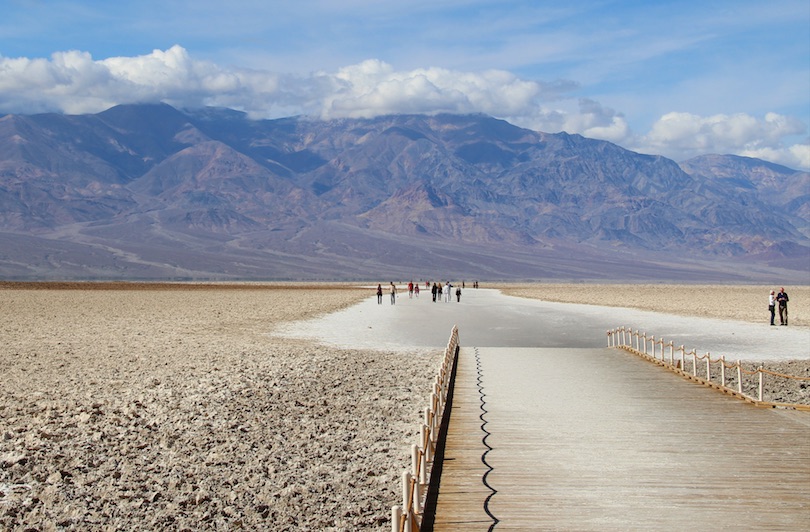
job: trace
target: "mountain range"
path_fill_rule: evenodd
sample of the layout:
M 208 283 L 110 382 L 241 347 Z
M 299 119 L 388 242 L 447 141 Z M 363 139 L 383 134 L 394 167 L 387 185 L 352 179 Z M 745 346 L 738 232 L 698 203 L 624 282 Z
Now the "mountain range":
M 119 106 L 92 115 L 6 115 L 0 118 L 0 278 L 12 279 L 297 280 L 497 279 L 502 280 L 702 281 L 719 282 L 776 281 L 810 282 L 810 174 L 756 159 L 726 155 L 706 155 L 678 163 L 667 158 L 636 153 L 604 141 L 568 134 L 534 132 L 485 115 L 403 115 L 323 121 L 299 117 L 255 121 L 238 111 L 215 108 L 180 110 L 164 104 Z

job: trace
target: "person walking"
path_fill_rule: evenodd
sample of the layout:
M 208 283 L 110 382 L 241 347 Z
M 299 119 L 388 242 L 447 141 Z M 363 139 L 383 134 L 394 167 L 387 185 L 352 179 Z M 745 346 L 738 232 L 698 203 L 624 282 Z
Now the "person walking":
M 391 302 L 392 305 L 396 303 L 396 294 L 397 292 L 396 287 L 393 282 L 390 282 L 390 286 Z
M 458 302 L 460 302 L 461 292 L 462 292 L 461 287 L 457 287 L 456 290 L 457 303 Z
M 432 301 L 435 302 L 436 302 L 436 298 L 438 293 L 438 289 L 436 283 L 433 283 L 431 290 L 432 296 Z
M 414 284 L 411 280 L 408 285 L 408 292 L 409 298 L 412 298 L 413 296 L 414 288 Z
M 419 294 L 420 290 L 418 282 L 414 287 L 414 294 L 417 299 L 419 298 Z
M 775 325 L 775 306 L 776 304 L 775 291 L 771 289 L 769 296 L 769 300 L 768 307 L 770 314 L 770 325 L 773 326 Z
M 382 304 L 382 298 L 383 292 L 381 286 L 381 284 L 378 284 L 377 291 L 377 298 L 378 304 Z
M 452 287 L 451 283 L 447 280 L 445 287 L 445 302 L 449 302 L 451 300 L 452 296 Z
M 782 287 L 776 297 L 779 309 L 780 325 L 784 326 L 788 326 L 788 305 L 789 297 L 785 291 L 784 287 Z

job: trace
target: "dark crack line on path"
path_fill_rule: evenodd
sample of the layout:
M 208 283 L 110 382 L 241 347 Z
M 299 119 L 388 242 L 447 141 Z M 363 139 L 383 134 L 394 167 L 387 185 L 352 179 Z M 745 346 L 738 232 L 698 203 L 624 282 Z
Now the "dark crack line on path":
M 478 348 L 475 348 L 476 365 L 477 373 L 477 385 L 481 403 L 480 408 L 482 412 L 479 417 L 482 422 L 481 429 L 485 434 L 481 441 L 487 450 L 482 454 L 481 461 L 488 469 L 482 478 L 482 482 L 491 492 L 484 501 L 484 509 L 487 514 L 493 521 L 488 530 L 492 531 L 500 520 L 490 511 L 489 506 L 490 499 L 498 492 L 488 482 L 487 477 L 494 469 L 487 461 L 486 456 L 493 448 L 486 442 L 491 433 L 484 428 L 488 422 L 484 417 L 488 412 L 485 407 L 486 403 L 485 399 L 486 395 L 483 391 L 483 380 L 480 356 Z

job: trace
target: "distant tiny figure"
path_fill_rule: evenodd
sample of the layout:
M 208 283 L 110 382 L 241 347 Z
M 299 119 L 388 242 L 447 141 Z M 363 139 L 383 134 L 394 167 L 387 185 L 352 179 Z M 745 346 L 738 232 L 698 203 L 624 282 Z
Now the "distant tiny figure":
M 788 326 L 788 305 L 789 297 L 785 291 L 784 287 L 782 287 L 776 297 L 779 308 L 780 325 L 784 326 Z
M 412 298 L 413 296 L 414 288 L 414 284 L 413 282 L 409 282 L 408 286 L 408 290 L 409 298 Z
M 396 296 L 397 290 L 396 292 L 396 287 L 392 281 L 390 284 L 391 303 L 392 305 L 396 303 Z
M 451 283 L 447 280 L 445 287 L 445 302 L 449 302 L 451 300 L 452 296 L 452 287 Z
M 438 291 L 437 285 L 434 283 L 431 288 L 432 298 L 433 302 L 435 302 L 437 297 Z
M 771 290 L 770 292 L 768 305 L 768 309 L 770 313 L 770 325 L 773 326 L 775 325 L 775 306 L 776 302 L 775 295 L 775 291 Z
M 457 287 L 456 290 L 457 303 L 458 302 L 460 302 L 461 295 L 462 289 L 461 291 L 461 287 Z
M 377 298 L 378 304 L 382 304 L 382 298 L 383 292 L 381 286 L 381 284 L 378 284 L 377 291 Z
M 416 298 L 419 298 L 419 295 L 420 289 L 418 284 L 415 284 L 414 289 L 414 294 Z
M 443 290 L 441 282 L 440 282 L 436 284 L 437 288 L 437 300 L 441 303 Z

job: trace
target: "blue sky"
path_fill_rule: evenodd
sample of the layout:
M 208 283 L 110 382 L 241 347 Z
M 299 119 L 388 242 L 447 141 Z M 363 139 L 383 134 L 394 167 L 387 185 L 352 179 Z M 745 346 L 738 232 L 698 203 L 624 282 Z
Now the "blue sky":
M 810 4 L 807 0 L 751 1 L 580 1 L 560 2 L 517 0 L 370 1 L 166 0 L 119 1 L 5 0 L 0 7 L 0 113 L 97 112 L 119 103 L 162 101 L 181 107 L 216 105 L 241 109 L 260 119 L 302 114 L 324 117 L 366 117 L 390 113 L 483 112 L 532 129 L 550 132 L 565 131 L 608 140 L 640 152 L 661 154 L 680 160 L 704 153 L 733 153 L 771 160 L 795 168 L 810 169 Z

